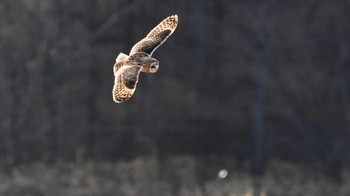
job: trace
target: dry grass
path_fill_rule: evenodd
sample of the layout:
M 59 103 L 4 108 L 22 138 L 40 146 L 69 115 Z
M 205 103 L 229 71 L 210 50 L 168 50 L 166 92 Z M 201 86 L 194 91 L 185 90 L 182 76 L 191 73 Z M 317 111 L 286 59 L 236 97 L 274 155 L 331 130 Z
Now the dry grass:
M 73 196 L 95 196 L 124 195 L 131 196 L 135 195 L 169 196 L 173 195 L 194 196 L 210 195 L 211 196 L 227 195 L 234 196 L 299 196 L 303 195 L 314 196 L 330 195 L 339 196 L 345 196 L 350 195 L 350 171 L 344 171 L 344 182 L 340 184 L 334 183 L 321 174 L 314 172 L 309 172 L 305 169 L 288 163 L 275 161 L 271 162 L 264 177 L 255 178 L 247 174 L 246 169 L 228 169 L 229 175 L 222 180 L 215 175 L 210 176 L 205 180 L 198 176 L 202 171 L 198 168 L 204 168 L 201 162 L 195 158 L 187 157 L 168 158 L 160 164 L 156 159 L 139 158 L 131 161 L 103 162 L 60 163 L 55 166 L 50 166 L 40 163 L 34 163 L 9 170 L 3 170 L 0 174 L 0 195 L 13 196 L 60 196 L 64 195 Z

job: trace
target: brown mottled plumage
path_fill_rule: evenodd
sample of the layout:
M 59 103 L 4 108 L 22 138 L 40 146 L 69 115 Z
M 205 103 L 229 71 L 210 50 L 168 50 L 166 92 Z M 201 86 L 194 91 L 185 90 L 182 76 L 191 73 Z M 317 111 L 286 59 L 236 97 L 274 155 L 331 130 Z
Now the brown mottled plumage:
M 135 91 L 138 80 L 139 72 L 150 73 L 155 73 L 159 67 L 159 63 L 157 59 L 150 57 L 153 53 L 175 30 L 177 26 L 178 22 L 178 15 L 172 15 L 165 19 L 154 28 L 150 32 L 146 37 L 134 45 L 131 50 L 129 56 L 123 53 L 120 53 L 117 58 L 114 67 L 115 82 L 113 90 L 113 99 L 116 103 L 120 103 L 127 100 L 132 96 Z

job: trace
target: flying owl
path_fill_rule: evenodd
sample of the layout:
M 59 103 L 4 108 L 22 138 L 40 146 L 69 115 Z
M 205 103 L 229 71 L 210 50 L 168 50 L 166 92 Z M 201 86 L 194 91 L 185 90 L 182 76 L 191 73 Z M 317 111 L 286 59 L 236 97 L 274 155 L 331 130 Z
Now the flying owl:
M 168 37 L 174 32 L 177 26 L 178 22 L 178 15 L 172 15 L 165 19 L 149 32 L 147 36 L 133 46 L 129 54 L 129 56 L 121 52 L 116 59 L 113 70 L 114 70 L 115 80 L 113 90 L 113 100 L 117 103 L 121 103 L 127 100 L 134 94 L 138 80 L 140 72 L 149 73 L 154 73 L 158 71 L 159 65 L 159 61 L 156 59 L 151 57 L 153 53 L 161 44 L 165 42 Z

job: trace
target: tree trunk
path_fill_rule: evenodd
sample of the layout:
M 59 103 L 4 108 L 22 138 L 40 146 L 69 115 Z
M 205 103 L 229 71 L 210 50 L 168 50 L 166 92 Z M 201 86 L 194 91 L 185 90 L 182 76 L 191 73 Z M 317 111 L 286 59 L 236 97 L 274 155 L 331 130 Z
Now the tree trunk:
M 99 85 L 98 71 L 95 65 L 96 59 L 92 44 L 94 40 L 91 40 L 90 53 L 90 64 L 89 71 L 88 70 L 90 85 L 89 83 L 88 105 L 89 111 L 88 116 L 88 120 L 90 132 L 90 138 L 87 145 L 88 150 L 90 155 L 95 158 L 97 156 L 98 152 L 99 131 L 98 124 L 97 96 Z M 89 24 L 91 32 L 96 31 L 97 25 L 96 26 L 97 14 L 97 0 L 89 0 Z
M 266 98 L 267 72 L 267 54 L 266 37 L 267 13 L 268 5 L 267 0 L 261 0 L 261 4 L 259 8 L 259 12 L 258 14 L 260 25 L 258 31 L 258 39 L 256 56 L 257 60 L 257 69 L 255 73 L 255 87 L 253 109 L 253 147 L 253 156 L 252 173 L 255 175 L 260 175 L 263 173 L 265 162 L 266 157 L 265 152 L 265 134 Z
M 200 85 L 204 76 L 205 66 L 206 66 L 205 49 L 205 24 L 206 20 L 204 7 L 205 3 L 205 0 L 196 0 L 194 5 L 195 25 L 194 24 L 195 30 L 195 65 L 196 63 L 195 69 L 196 67 L 195 74 L 195 81 L 197 85 Z

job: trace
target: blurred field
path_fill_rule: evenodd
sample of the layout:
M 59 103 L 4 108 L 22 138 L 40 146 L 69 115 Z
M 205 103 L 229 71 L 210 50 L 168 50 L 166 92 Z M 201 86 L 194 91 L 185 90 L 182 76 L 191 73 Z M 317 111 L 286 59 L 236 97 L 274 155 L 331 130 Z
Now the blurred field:
M 264 177 L 254 177 L 248 174 L 248 164 L 238 166 L 234 160 L 226 160 L 223 165 L 229 172 L 227 177 L 222 179 L 218 178 L 216 173 L 220 171 L 220 164 L 213 165 L 198 158 L 188 157 L 177 157 L 175 158 L 168 158 L 160 162 L 156 159 L 140 158 L 128 161 L 110 162 L 62 162 L 52 166 L 39 163 L 33 163 L 8 170 L 2 168 L 0 176 L 0 195 L 13 196 L 42 196 L 47 195 L 54 196 L 69 195 L 73 196 L 77 195 L 86 196 L 123 195 L 127 196 L 140 195 L 181 195 L 188 196 L 213 195 L 252 196 L 258 195 L 263 196 L 267 195 L 276 196 L 298 196 L 302 195 L 315 196 L 329 195 L 343 196 L 350 195 L 350 174 L 347 169 L 343 174 L 343 182 L 337 183 L 328 179 L 320 171 L 304 168 L 284 162 L 270 161 Z

